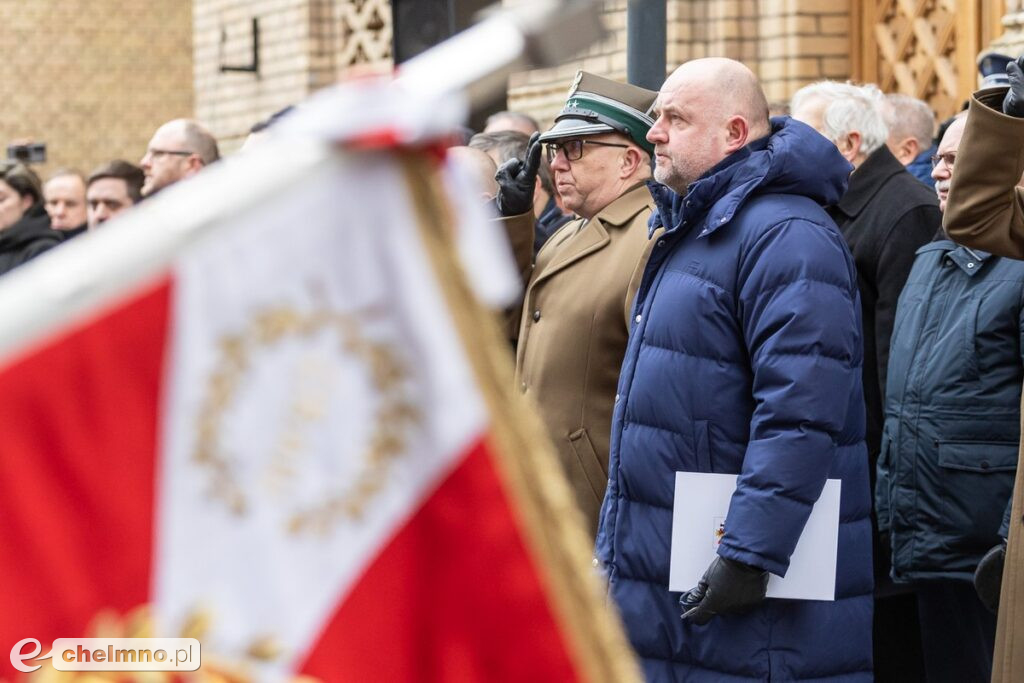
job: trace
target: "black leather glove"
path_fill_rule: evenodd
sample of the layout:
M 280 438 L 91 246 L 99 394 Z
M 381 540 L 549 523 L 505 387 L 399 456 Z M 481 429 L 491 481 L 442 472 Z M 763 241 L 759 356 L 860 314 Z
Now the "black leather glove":
M 1001 584 L 1006 552 L 1006 546 L 1005 542 L 992 548 L 984 555 L 976 569 L 974 576 L 974 586 L 982 603 L 993 613 L 997 613 L 998 609 L 1001 591 Z
M 503 216 L 511 216 L 524 213 L 533 208 L 534 189 L 540 161 L 541 145 L 539 141 L 540 134 L 535 132 L 529 140 L 524 161 L 516 158 L 507 160 L 498 169 L 495 176 L 499 189 L 496 199 L 499 213 Z
M 1024 54 L 1007 65 L 1006 71 L 1010 86 L 1003 100 L 1002 109 L 1004 114 L 1024 119 Z
M 708 623 L 714 616 L 722 614 L 738 614 L 749 611 L 759 605 L 765 598 L 769 576 L 767 571 L 733 560 L 718 556 L 712 563 L 696 587 L 680 596 L 680 604 L 684 611 L 681 617 L 700 625 Z

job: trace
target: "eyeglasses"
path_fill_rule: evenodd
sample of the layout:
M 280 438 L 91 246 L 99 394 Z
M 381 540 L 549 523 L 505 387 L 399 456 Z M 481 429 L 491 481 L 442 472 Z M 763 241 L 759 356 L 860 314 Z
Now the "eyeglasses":
M 579 139 L 574 139 L 561 142 L 545 143 L 548 162 L 553 162 L 559 151 L 562 151 L 568 161 L 577 161 L 582 158 L 584 144 L 608 147 L 628 148 L 628 145 L 621 144 Z
M 195 154 L 194 152 L 179 150 L 168 150 L 153 148 L 148 148 L 146 152 L 146 156 L 156 157 L 165 155 L 180 156 L 186 157 Z
M 956 157 L 956 152 L 949 152 L 942 154 L 937 154 L 930 157 L 932 168 L 937 167 L 940 161 L 944 162 L 948 169 L 952 169 L 954 165 Z

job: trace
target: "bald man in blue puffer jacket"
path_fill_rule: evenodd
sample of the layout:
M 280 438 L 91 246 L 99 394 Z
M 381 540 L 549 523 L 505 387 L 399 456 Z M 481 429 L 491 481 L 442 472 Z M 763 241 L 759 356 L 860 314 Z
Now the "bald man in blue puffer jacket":
M 654 226 L 663 225 L 635 300 L 633 325 L 620 377 L 613 422 L 608 487 L 601 514 L 596 551 L 647 678 L 652 681 L 871 681 L 872 568 L 868 462 L 864 443 L 865 413 L 861 384 L 863 353 L 856 271 L 844 239 L 822 206 L 836 203 L 845 190 L 851 168 L 832 143 L 806 125 L 786 118 L 769 120 L 764 95 L 754 75 L 737 61 L 704 58 L 685 63 L 665 82 L 655 106 L 656 121 L 647 138 L 655 144 Z M 674 473 L 679 471 L 739 474 L 718 555 L 698 586 L 681 596 L 668 591 Z M 768 573 L 784 575 L 807 518 L 828 477 L 842 480 L 835 602 L 764 599 Z

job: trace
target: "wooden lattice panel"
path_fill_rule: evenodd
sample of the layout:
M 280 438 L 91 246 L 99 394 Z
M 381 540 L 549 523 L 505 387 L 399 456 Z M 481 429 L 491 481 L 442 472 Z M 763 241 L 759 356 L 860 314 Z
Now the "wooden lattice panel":
M 956 113 L 977 86 L 976 58 L 1002 31 L 1001 20 L 1008 7 L 1003 0 L 853 0 L 854 14 L 859 14 L 859 33 L 854 43 L 856 79 L 876 83 L 886 92 L 898 92 L 920 98 L 930 103 L 941 119 Z
M 872 27 L 877 49 L 877 82 L 883 91 L 904 93 L 928 101 L 942 118 L 956 112 L 964 95 L 960 93 L 957 72 L 957 0 L 871 0 L 875 6 Z

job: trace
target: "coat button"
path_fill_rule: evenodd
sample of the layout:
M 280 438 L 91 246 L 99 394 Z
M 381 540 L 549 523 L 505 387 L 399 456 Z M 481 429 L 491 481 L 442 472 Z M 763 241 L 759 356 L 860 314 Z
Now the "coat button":
M 642 315 L 638 314 L 635 318 L 635 323 L 639 324 L 640 323 L 642 319 Z
M 527 386 L 526 382 L 522 382 L 521 385 L 521 391 L 524 392 L 527 390 Z
M 663 239 L 659 239 L 656 244 L 657 247 L 663 247 L 665 243 L 665 240 Z
M 538 309 L 533 312 L 532 317 L 535 322 L 539 321 L 541 317 L 541 313 L 539 309 Z
M 966 264 L 969 269 L 975 267 L 976 264 L 973 262 L 969 262 Z
M 980 465 L 981 469 L 986 470 L 990 469 L 990 462 L 986 460 L 981 460 Z
M 616 394 L 614 398 L 614 402 L 617 403 L 618 403 L 620 399 L 620 395 L 618 394 Z

